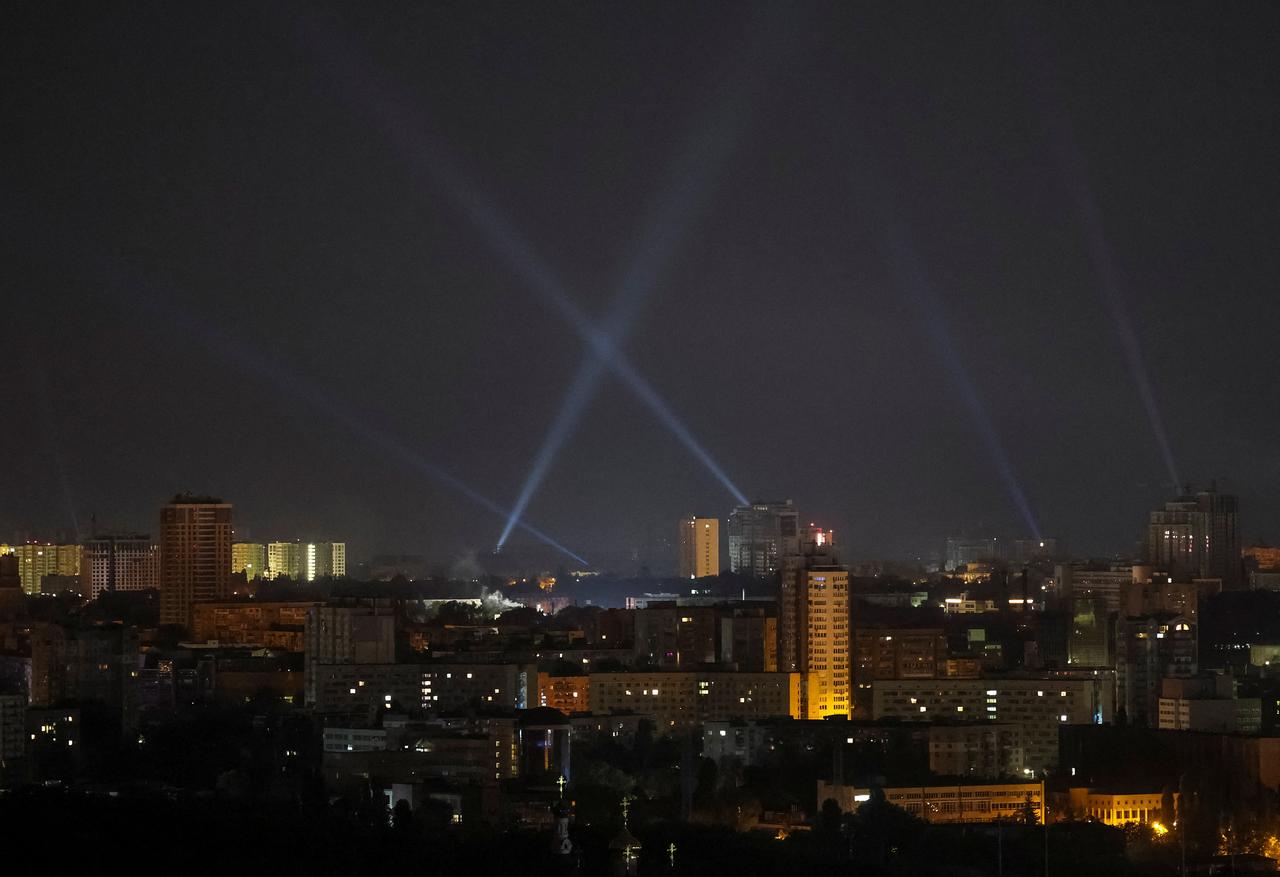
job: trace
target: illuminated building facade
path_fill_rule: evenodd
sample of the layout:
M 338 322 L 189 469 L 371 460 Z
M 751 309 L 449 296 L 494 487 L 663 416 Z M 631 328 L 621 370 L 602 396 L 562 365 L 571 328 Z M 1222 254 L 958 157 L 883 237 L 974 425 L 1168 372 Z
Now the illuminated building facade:
M 678 573 L 681 577 L 692 579 L 702 578 L 719 574 L 719 519 L 691 516 L 681 520 L 679 527 L 679 560 Z
M 1042 825 L 1045 818 L 1045 799 L 1043 782 L 1029 783 L 969 784 L 885 788 L 882 791 L 887 802 L 928 823 L 980 823 L 1002 821 L 1020 821 L 1029 814 Z M 861 804 L 870 801 L 872 789 L 834 784 L 818 780 L 818 801 L 835 800 L 845 812 L 855 811 Z
M 81 566 L 82 591 L 91 599 L 96 599 L 103 593 L 121 591 L 137 591 L 158 588 L 160 576 L 159 548 L 147 534 L 122 534 L 118 535 L 99 535 L 85 541 Z
M 1130 824 L 1153 824 L 1168 820 L 1171 825 L 1176 813 L 1178 793 L 1170 793 L 1175 813 L 1164 813 L 1164 795 L 1161 791 L 1138 792 L 1115 792 L 1086 788 L 1071 788 L 1068 793 L 1072 812 L 1082 818 L 1103 823 L 1117 828 Z
M 232 505 L 212 497 L 198 497 L 188 494 L 177 496 L 160 511 L 160 615 L 162 624 L 191 625 L 193 605 L 198 602 L 225 599 L 230 591 L 232 528 Z
M 237 574 L 243 573 L 248 581 L 259 580 L 265 578 L 268 570 L 266 545 L 262 543 L 235 542 L 232 547 L 232 573 Z
M 11 546 L 0 546 L 0 553 L 10 553 L 16 558 L 22 590 L 28 594 L 39 594 L 41 582 L 45 575 L 80 576 L 82 547 L 76 544 L 25 543 Z
M 273 542 L 266 545 L 266 572 L 263 577 L 269 579 L 284 578 L 307 582 L 321 578 L 346 577 L 346 546 L 344 542 L 325 542 L 313 543 L 291 542 Z
M 791 500 L 783 502 L 756 503 L 735 508 L 728 520 L 728 537 L 730 568 L 734 573 L 757 577 L 770 577 L 778 572 L 781 558 L 788 541 L 798 536 L 798 514 Z
M 255 646 L 297 652 L 304 652 L 305 629 L 308 612 L 320 604 L 309 602 L 265 602 L 253 601 L 220 602 L 197 604 L 193 609 L 192 638 L 201 642 L 215 641 L 221 644 Z
M 820 719 L 829 716 L 849 716 L 852 709 L 851 649 L 848 569 L 836 563 L 830 534 L 811 526 L 789 542 L 781 566 L 778 631 L 778 658 L 780 670 L 800 672 L 803 680 L 801 715 L 805 718 Z
M 590 675 L 559 676 L 540 672 L 538 676 L 538 705 L 556 709 L 566 714 L 589 711 L 590 705 Z

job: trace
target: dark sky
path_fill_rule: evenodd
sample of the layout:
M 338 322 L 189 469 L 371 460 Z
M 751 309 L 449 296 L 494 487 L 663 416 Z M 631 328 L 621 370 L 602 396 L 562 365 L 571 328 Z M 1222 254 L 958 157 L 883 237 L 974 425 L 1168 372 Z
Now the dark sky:
M 7 6 L 0 38 L 4 249 L 0 533 L 54 536 L 78 523 L 151 528 L 160 502 L 182 488 L 230 499 L 247 538 L 346 538 L 357 558 L 376 551 L 424 552 L 442 559 L 491 550 L 503 522 L 388 449 L 394 441 L 509 507 L 585 350 L 574 332 L 455 195 L 500 214 L 592 318 L 603 319 L 641 239 L 671 231 L 672 261 L 640 305 L 625 352 L 725 469 L 752 498 L 794 498 L 804 516 L 835 527 L 853 557 L 912 557 L 960 530 L 1018 536 L 1029 530 L 996 461 L 1001 453 L 1040 527 L 1083 553 L 1128 550 L 1171 480 L 1132 368 L 1138 350 L 1180 477 L 1240 494 L 1246 535 L 1280 536 L 1280 390 L 1277 386 L 1280 253 L 1280 7 L 1262 3 L 881 4 L 463 4 L 417 8 L 145 3 L 117 7 L 45 2 Z M 611 562 L 689 511 L 726 516 L 733 498 L 616 378 L 608 377 L 529 507 L 529 520 L 587 557 Z M 671 190 L 695 192 L 675 216 L 661 207 Z M 1116 315 L 1126 314 L 1137 346 L 1126 348 Z

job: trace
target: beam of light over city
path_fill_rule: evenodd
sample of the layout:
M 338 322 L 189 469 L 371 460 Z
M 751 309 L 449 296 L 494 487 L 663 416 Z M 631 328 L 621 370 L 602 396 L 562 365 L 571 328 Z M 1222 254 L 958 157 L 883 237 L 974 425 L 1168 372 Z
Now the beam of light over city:
M 600 378 L 592 376 L 591 358 L 603 362 L 742 505 L 749 501 L 691 430 L 613 340 L 619 329 L 629 324 L 656 278 L 649 279 L 667 259 L 641 248 L 620 294 L 623 305 L 610 327 L 599 327 L 574 301 L 561 279 L 509 222 L 449 158 L 430 132 L 430 125 L 415 120 L 414 102 L 395 95 L 391 84 L 377 80 L 368 66 L 360 63 L 327 32 L 310 22 L 306 32 L 314 45 L 334 64 L 333 82 L 352 106 L 367 114 L 406 161 L 416 178 L 442 192 L 484 235 L 487 241 L 552 309 L 561 315 L 588 346 L 589 352 L 567 392 L 559 415 L 543 440 L 547 452 L 539 452 L 528 480 L 530 497 L 595 390 Z M 681 227 L 691 221 L 705 184 L 682 190 L 668 209 Z M 710 143 L 719 142 L 721 151 L 731 145 L 730 110 L 742 115 L 741 97 L 725 101 L 715 117 L 724 127 L 709 132 Z M 672 251 L 680 238 L 672 229 L 658 228 L 649 246 L 657 250 Z
M 662 197 L 650 210 L 640 242 L 622 279 L 610 313 L 593 335 L 601 341 L 590 345 L 546 433 L 497 542 L 497 550 L 501 550 L 548 473 L 561 448 L 574 431 L 590 403 L 598 393 L 610 358 L 617 358 L 645 300 L 652 294 L 711 197 L 709 192 L 743 126 L 747 107 L 742 89 L 720 101 L 716 111 L 705 116 L 691 141 L 682 149 Z M 747 500 L 690 434 L 687 443 L 742 505 Z M 673 431 L 688 433 L 672 412 L 662 418 Z
M 171 327 L 195 339 L 210 353 L 225 358 L 245 375 L 266 381 L 295 399 L 299 399 L 381 451 L 417 472 L 459 494 L 478 506 L 505 520 L 510 515 L 508 511 L 441 466 L 429 460 L 397 438 L 371 425 L 364 414 L 344 405 L 277 361 L 239 342 L 225 331 L 155 295 L 136 292 L 120 296 L 123 300 L 166 320 Z M 584 566 L 590 565 L 586 559 L 534 526 L 521 522 L 520 528 L 541 542 Z
M 1172 487 L 1179 490 L 1183 484 L 1145 360 L 1141 344 L 1128 311 L 1121 273 L 1112 251 L 1070 116 L 1056 86 L 1052 58 L 1049 48 L 1028 16 L 1014 11 L 1020 54 L 1033 90 L 1033 97 L 1046 125 L 1046 135 L 1058 160 L 1068 194 L 1083 237 L 1083 244 L 1096 276 L 1098 290 L 1114 328 L 1128 371 L 1140 398 Z
M 1008 494 L 1031 534 L 1038 540 L 1043 538 L 1040 526 L 1003 443 L 993 423 L 975 383 L 955 345 L 945 314 L 925 272 L 921 255 L 914 243 L 907 221 L 902 217 L 869 143 L 862 135 L 854 134 L 858 157 L 854 162 L 862 169 L 852 177 L 856 190 L 865 196 L 864 201 L 874 213 L 873 221 L 880 223 L 891 269 L 920 318 L 948 377 L 958 392 L 982 440 Z

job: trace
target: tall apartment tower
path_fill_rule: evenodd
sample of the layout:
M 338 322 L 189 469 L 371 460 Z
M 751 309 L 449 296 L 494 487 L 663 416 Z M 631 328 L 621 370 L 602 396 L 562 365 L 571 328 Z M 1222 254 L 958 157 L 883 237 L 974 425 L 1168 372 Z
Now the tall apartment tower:
M 1147 533 L 1147 560 L 1159 571 L 1165 572 L 1175 581 L 1187 582 L 1197 578 L 1218 578 L 1227 589 L 1240 587 L 1242 580 L 1241 543 L 1238 516 L 1238 499 L 1235 495 L 1219 494 L 1213 488 L 1193 495 L 1186 495 L 1166 503 L 1162 509 L 1151 512 Z
M 852 707 L 849 570 L 837 562 L 830 532 L 811 526 L 788 540 L 781 564 L 778 629 L 778 670 L 801 673 L 801 715 L 811 720 L 830 716 L 850 716 Z
M 735 508 L 729 517 L 728 536 L 730 567 L 733 572 L 754 577 L 770 577 L 779 571 L 781 558 L 787 546 L 798 534 L 798 514 L 791 500 L 783 502 L 762 502 Z
M 99 534 L 84 541 L 81 568 L 82 592 L 94 600 L 105 592 L 146 590 L 159 587 L 159 548 L 147 534 Z
M 681 520 L 679 526 L 679 575 L 683 578 L 694 579 L 717 575 L 720 571 L 719 566 L 719 519 L 690 516 Z
M 232 565 L 232 505 L 215 498 L 182 494 L 161 509 L 160 524 L 160 623 L 191 627 L 193 603 L 229 597 Z

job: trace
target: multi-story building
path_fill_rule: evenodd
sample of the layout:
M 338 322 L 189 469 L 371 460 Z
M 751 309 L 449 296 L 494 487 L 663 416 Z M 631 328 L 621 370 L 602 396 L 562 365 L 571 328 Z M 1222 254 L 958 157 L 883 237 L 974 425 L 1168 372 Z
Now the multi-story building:
M 305 651 L 304 635 L 308 611 L 321 605 L 314 602 L 265 602 L 244 600 L 197 604 L 193 609 L 192 637 L 203 642 L 215 641 L 223 645 L 249 645 L 296 652 Z
M 762 578 L 770 577 L 778 572 L 781 557 L 789 540 L 798 536 L 798 514 L 791 500 L 783 502 L 762 502 L 735 508 L 728 519 L 728 537 L 730 568 L 734 573 Z
M 22 589 L 26 594 L 37 594 L 41 592 L 41 582 L 46 575 L 79 576 L 81 567 L 81 546 L 76 544 L 32 543 L 0 547 L 0 553 L 11 553 L 16 559 L 18 573 Z
M 590 709 L 590 675 L 560 676 L 539 672 L 538 677 L 538 705 L 554 708 L 568 715 L 573 713 L 586 712 Z
M 919 679 L 932 679 L 948 675 L 947 664 L 949 653 L 945 632 L 940 628 L 859 627 L 854 633 L 853 691 L 855 715 L 860 719 L 871 715 L 871 691 L 876 680 Z
M 1058 539 L 1051 537 L 1014 539 L 1009 548 L 1007 560 L 1012 565 L 1022 566 L 1038 560 L 1047 560 L 1058 556 L 1063 553 L 1063 549 Z
M 31 639 L 32 654 L 30 702 L 35 707 L 53 706 L 64 701 L 96 701 L 115 709 L 124 709 L 134 673 L 139 667 L 139 637 L 136 629 L 117 625 L 104 625 L 81 628 L 70 628 L 54 624 L 42 624 L 33 629 Z
M 266 549 L 267 554 L 265 578 L 270 579 L 286 578 L 298 581 L 302 579 L 303 564 L 302 557 L 302 542 L 273 542 L 267 544 Z
M 678 574 L 684 578 L 697 579 L 719 574 L 719 519 L 694 516 L 690 516 L 681 520 L 679 526 L 679 555 Z
M 247 581 L 259 580 L 266 577 L 268 569 L 267 558 L 267 547 L 264 543 L 236 542 L 232 544 L 232 574 L 244 574 Z
M 1166 678 L 1162 682 L 1159 704 L 1158 727 L 1163 730 L 1178 730 L 1235 734 L 1256 734 L 1261 731 L 1262 715 L 1262 699 L 1255 697 L 1239 697 L 1234 678 L 1228 675 L 1215 674 L 1183 678 Z
M 1197 673 L 1197 630 L 1187 617 L 1169 613 L 1158 613 L 1135 617 L 1127 617 L 1117 622 L 1117 709 L 1123 709 L 1128 723 L 1138 727 L 1158 727 L 1160 688 L 1165 677 L 1190 677 Z
M 660 729 L 703 721 L 741 718 L 800 717 L 800 675 L 795 673 L 690 672 L 654 672 L 593 673 L 590 688 L 591 713 L 631 712 L 652 715 Z
M 732 606 L 722 609 L 719 615 L 719 649 L 718 660 L 722 663 L 735 665 L 737 670 L 755 672 L 773 672 L 777 670 L 777 617 L 764 608 L 740 606 Z
M 1045 799 L 1043 783 L 1039 782 L 1025 783 L 973 784 L 887 788 L 882 790 L 886 801 L 929 823 L 978 823 L 1002 821 L 1021 821 L 1028 816 L 1043 825 L 1045 817 Z M 818 801 L 833 799 L 847 812 L 870 800 L 872 789 L 834 784 L 818 780 Z
M 846 567 L 838 565 L 829 537 L 820 530 L 808 529 L 809 538 L 788 539 L 787 551 L 782 560 L 779 597 L 778 658 L 780 670 L 799 672 L 802 676 L 802 716 L 812 719 L 851 715 L 849 575 Z
M 342 542 L 305 543 L 302 553 L 302 580 L 307 582 L 327 578 L 342 578 L 346 576 L 346 544 Z
M 1232 495 L 1220 494 L 1213 489 L 1167 502 L 1162 509 L 1151 512 L 1146 541 L 1147 561 L 1176 581 L 1215 578 L 1221 580 L 1225 589 L 1240 587 L 1242 580 L 1241 542 L 1238 517 L 1238 498 Z
M 1108 667 L 1114 665 L 1115 629 L 1117 614 L 1109 609 L 1109 604 L 1106 596 L 1076 596 L 1071 598 L 1072 611 L 1068 637 L 1068 664 L 1083 667 Z
M 375 604 L 344 606 L 311 606 L 307 611 L 304 636 L 305 652 L 306 701 L 308 705 L 315 704 L 322 670 L 330 665 L 361 665 L 392 664 L 395 660 L 395 610 L 389 605 Z
M 100 534 L 84 541 L 81 565 L 81 590 L 92 600 L 107 592 L 148 590 L 159 587 L 160 573 L 159 548 L 147 534 Z
M 535 664 L 511 663 L 437 663 L 418 667 L 421 672 L 420 704 L 422 709 L 443 713 L 480 709 L 527 709 L 538 705 L 538 670 Z
M 25 755 L 27 734 L 25 729 L 27 702 L 26 696 L 15 694 L 0 694 L 0 778 L 9 779 L 6 768 L 13 762 L 20 759 Z
M 305 691 L 306 702 L 316 713 L 331 717 L 341 717 L 357 724 L 374 724 L 380 713 L 416 709 L 422 702 L 423 672 L 419 665 L 387 663 L 328 663 L 307 665 L 308 672 Z
M 190 627 L 192 620 L 192 606 L 199 602 L 224 599 L 230 595 L 232 527 L 232 505 L 216 498 L 186 494 L 177 496 L 160 511 L 160 623 Z
M 907 721 L 950 721 L 976 718 L 995 723 L 1014 723 L 1022 727 L 1025 764 L 1024 769 L 1039 774 L 1054 767 L 1058 760 L 1058 730 L 1060 726 L 1102 723 L 1112 720 L 1114 709 L 1114 687 L 1111 675 L 1101 674 L 1082 678 L 1047 674 L 1043 677 L 878 681 L 873 690 L 873 718 Z
M 972 563 L 990 563 L 1002 559 L 1003 547 L 997 538 L 989 538 L 948 537 L 946 545 L 945 566 L 946 571 L 963 571 Z
M 340 578 L 346 576 L 346 544 L 342 542 L 317 542 L 313 543 L 291 542 L 275 542 L 266 544 L 266 571 L 263 577 L 269 579 L 284 578 L 306 582 L 324 578 Z
M 1025 767 L 1025 754 L 1022 725 L 1012 722 L 985 722 L 978 720 L 956 724 L 938 724 L 930 727 L 928 739 L 930 772 L 938 776 L 989 779 L 1022 777 Z
M 1117 827 L 1138 823 L 1146 824 L 1159 822 L 1167 818 L 1171 825 L 1176 811 L 1178 793 L 1171 793 L 1175 813 L 1164 813 L 1164 794 L 1159 791 L 1133 792 L 1114 791 L 1086 788 L 1071 788 L 1068 793 L 1069 805 L 1072 813 L 1086 819 Z
M 657 667 L 676 669 L 688 669 L 716 661 L 717 627 L 717 611 L 709 607 L 680 606 L 675 601 L 650 603 L 634 612 L 634 645 L 636 660 Z

